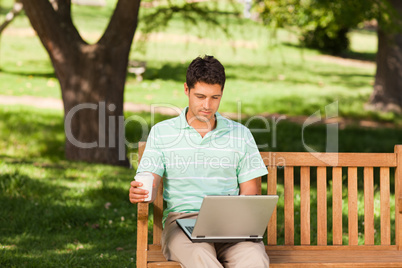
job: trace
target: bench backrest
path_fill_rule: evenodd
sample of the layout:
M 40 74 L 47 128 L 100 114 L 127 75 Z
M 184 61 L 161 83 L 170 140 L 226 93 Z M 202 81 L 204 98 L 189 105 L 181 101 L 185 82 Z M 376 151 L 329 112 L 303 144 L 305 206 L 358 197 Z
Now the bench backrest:
M 320 246 L 334 245 L 339 246 L 357 246 L 364 235 L 364 245 L 380 245 L 402 250 L 402 145 L 396 145 L 394 153 L 324 153 L 260 152 L 268 171 L 267 182 L 261 180 L 263 194 L 278 194 L 281 199 L 268 225 L 266 245 L 273 246 L 315 245 Z M 163 197 L 163 187 L 159 187 L 157 198 L 154 203 L 153 214 L 154 218 L 153 235 L 153 244 L 160 244 L 162 229 Z M 145 147 L 145 142 L 140 142 L 139 147 L 139 162 Z M 317 219 L 317 230 L 312 230 L 310 221 Z M 364 215 L 358 215 L 358 207 L 364 205 Z M 358 229 L 359 220 L 364 222 L 364 231 Z M 300 241 L 295 242 L 295 231 L 300 232 Z M 364 195 L 360 197 L 358 193 L 359 185 L 363 188 Z M 374 189 L 374 180 L 379 183 L 380 189 Z M 375 241 L 375 235 L 380 232 L 380 241 Z M 348 222 L 346 231 L 343 227 L 344 221 Z M 299 220 L 295 222 L 296 215 Z

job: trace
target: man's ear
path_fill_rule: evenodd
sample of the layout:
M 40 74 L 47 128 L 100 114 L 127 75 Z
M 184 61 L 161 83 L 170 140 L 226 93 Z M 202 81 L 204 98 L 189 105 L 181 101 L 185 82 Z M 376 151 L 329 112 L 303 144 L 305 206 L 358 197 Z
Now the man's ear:
M 187 84 L 188 83 L 184 83 L 184 91 L 187 96 L 189 96 L 190 90 Z

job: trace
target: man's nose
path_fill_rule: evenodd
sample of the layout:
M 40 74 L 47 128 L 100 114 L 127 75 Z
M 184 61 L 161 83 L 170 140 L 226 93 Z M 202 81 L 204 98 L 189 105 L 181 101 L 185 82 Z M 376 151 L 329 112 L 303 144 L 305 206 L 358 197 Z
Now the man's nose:
M 207 110 L 209 110 L 210 106 L 210 99 L 207 98 L 207 100 L 206 98 L 203 104 L 203 108 Z

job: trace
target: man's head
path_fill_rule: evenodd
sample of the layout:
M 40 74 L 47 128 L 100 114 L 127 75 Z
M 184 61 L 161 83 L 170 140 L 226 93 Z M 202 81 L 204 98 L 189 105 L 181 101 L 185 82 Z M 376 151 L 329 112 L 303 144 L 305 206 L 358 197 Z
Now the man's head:
M 220 62 L 212 56 L 204 56 L 204 58 L 199 57 L 192 61 L 188 68 L 186 82 L 184 85 L 185 93 L 189 99 L 189 108 L 187 114 L 187 119 L 190 125 L 202 123 L 203 124 L 207 123 L 208 126 L 213 127 L 215 120 L 215 114 L 218 110 L 222 95 L 225 82 L 225 73 L 224 68 Z
M 219 84 L 222 90 L 224 89 L 225 79 L 225 71 L 223 66 L 217 59 L 212 56 L 205 55 L 204 58 L 198 57 L 192 61 L 187 70 L 186 79 L 186 83 L 189 89 L 193 89 L 196 83 L 200 82 L 212 85 L 215 84 Z

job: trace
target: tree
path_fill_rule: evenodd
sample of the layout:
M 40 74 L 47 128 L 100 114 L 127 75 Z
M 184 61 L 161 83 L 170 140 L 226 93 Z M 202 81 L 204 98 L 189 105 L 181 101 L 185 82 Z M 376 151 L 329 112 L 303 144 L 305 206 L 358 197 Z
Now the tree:
M 366 20 L 376 19 L 378 23 L 378 47 L 376 60 L 377 66 L 374 89 L 369 101 L 368 107 L 375 110 L 398 112 L 402 113 L 402 1 L 398 0 L 336 0 L 332 1 L 322 0 L 260 0 L 259 11 L 265 23 L 277 27 L 283 27 L 291 30 L 296 29 L 300 35 L 301 43 L 307 46 L 317 48 L 335 54 L 340 52 L 347 47 L 348 41 L 346 34 L 353 27 Z
M 377 65 L 374 88 L 373 92 L 370 98 L 371 107 L 377 110 L 390 111 L 401 113 L 402 111 L 402 35 L 401 31 L 402 17 L 402 1 L 394 0 L 389 0 L 389 2 L 397 14 L 394 15 L 392 21 L 393 29 L 390 29 L 388 22 L 379 21 L 378 38 L 378 49 L 376 61 Z
M 26 14 L 48 53 L 61 87 L 64 110 L 66 138 L 65 151 L 67 159 L 116 165 L 129 165 L 125 153 L 125 145 L 123 107 L 124 90 L 129 54 L 133 38 L 137 27 L 140 4 L 140 0 L 118 0 L 115 10 L 103 35 L 96 44 L 89 44 L 83 40 L 72 21 L 71 14 L 71 0 L 21 0 Z M 181 3 L 173 3 L 168 0 L 168 6 L 162 5 L 145 17 L 146 31 L 158 27 L 165 27 L 174 13 L 182 13 L 183 18 L 195 24 L 201 19 L 213 25 L 219 25 L 215 13 L 211 12 L 208 6 L 200 7 L 196 1 L 192 1 Z
M 360 22 L 381 16 L 382 9 L 377 0 L 336 0 L 332 1 L 324 0 L 259 0 L 259 11 L 265 23 L 274 27 L 281 27 L 296 31 L 300 38 L 300 43 L 307 47 L 314 48 L 333 54 L 338 54 L 348 48 L 349 42 L 347 35 L 349 30 L 357 26 Z
M 116 117 L 123 115 L 123 96 L 129 52 L 137 25 L 140 0 L 119 0 L 106 30 L 97 43 L 89 44 L 83 40 L 74 25 L 71 18 L 71 0 L 56 0 L 51 3 L 47 0 L 22 0 L 26 14 L 48 53 L 61 87 L 65 118 L 73 108 L 84 108 L 75 112 L 71 118 L 71 125 L 67 126 L 66 133 L 71 130 L 72 137 L 83 144 L 79 144 L 67 136 L 65 150 L 67 159 L 121 165 L 128 165 L 127 159 L 119 160 L 119 144 L 124 143 L 119 137 L 119 133 L 116 121 Z M 93 104 L 87 107 L 82 104 Z M 103 124 L 98 123 L 103 118 Z M 103 111 L 105 115 L 100 114 Z

